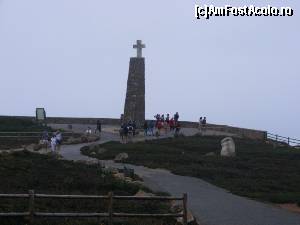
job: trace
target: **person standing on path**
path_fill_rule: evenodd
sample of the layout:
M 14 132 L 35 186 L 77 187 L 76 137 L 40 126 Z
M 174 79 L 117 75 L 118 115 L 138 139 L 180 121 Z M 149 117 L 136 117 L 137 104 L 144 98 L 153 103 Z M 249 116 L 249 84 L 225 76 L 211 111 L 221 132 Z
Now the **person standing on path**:
M 174 116 L 175 123 L 177 123 L 179 119 L 179 113 L 177 111 Z
M 62 143 L 63 137 L 62 138 L 62 133 L 58 130 L 56 133 L 55 138 L 56 136 L 56 147 L 57 151 L 59 151 Z
M 202 121 L 202 130 L 205 131 L 206 129 L 206 117 L 204 117 Z
M 143 127 L 144 131 L 144 135 L 145 137 L 148 136 L 148 124 L 146 120 L 145 121 Z
M 157 126 L 156 136 L 159 137 L 161 134 L 161 130 L 163 127 L 163 122 L 162 121 L 158 121 Z
M 148 126 L 148 131 L 150 135 L 150 136 L 154 136 L 154 122 L 151 120 L 150 119 Z
M 135 121 L 133 121 L 132 124 L 133 132 L 133 136 L 135 136 L 136 132 L 137 125 Z
M 51 149 L 52 153 L 55 153 L 56 151 L 57 142 L 56 135 L 54 134 L 51 139 L 50 143 L 51 145 Z
M 123 127 L 123 132 L 124 138 L 123 143 L 125 143 L 125 145 L 128 141 L 129 126 L 126 124 L 124 124 Z
M 165 120 L 168 124 L 169 126 L 170 118 L 169 114 L 168 113 Z
M 164 114 L 162 114 L 161 117 L 161 122 L 164 122 L 165 121 Z
M 44 131 L 42 135 L 42 137 L 40 141 L 40 144 L 44 146 L 46 149 L 47 150 L 48 149 L 49 141 L 49 135 L 47 131 Z
M 165 122 L 164 120 L 163 125 L 165 132 L 165 134 L 166 136 L 169 130 L 169 124 L 166 120 Z
M 202 116 L 201 118 L 200 116 L 198 128 L 201 134 L 201 132 L 203 120 Z
M 172 117 L 169 123 L 171 133 L 172 132 L 173 132 L 175 128 L 175 122 L 173 117 Z
M 96 131 L 100 133 L 98 134 L 101 135 L 102 128 L 102 124 L 101 124 L 100 120 L 97 120 L 97 124 L 96 127 L 97 125 Z

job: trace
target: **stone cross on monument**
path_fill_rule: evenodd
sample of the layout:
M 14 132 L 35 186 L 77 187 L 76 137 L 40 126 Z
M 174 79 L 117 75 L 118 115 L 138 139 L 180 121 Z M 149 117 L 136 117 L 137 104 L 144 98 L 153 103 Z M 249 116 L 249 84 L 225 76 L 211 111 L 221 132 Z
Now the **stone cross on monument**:
M 145 45 L 144 43 L 143 45 L 141 40 L 137 40 L 137 42 L 134 46 L 133 44 L 133 48 L 136 48 L 137 50 L 137 58 L 142 58 L 142 49 L 147 47 Z
M 132 47 L 137 49 L 137 57 L 130 58 L 129 69 L 127 84 L 127 89 L 125 102 L 124 113 L 123 121 L 126 122 L 131 121 L 135 121 L 137 127 L 142 127 L 144 123 L 145 119 L 145 58 L 142 57 L 142 49 L 146 47 L 141 40 L 137 40 L 136 45 Z

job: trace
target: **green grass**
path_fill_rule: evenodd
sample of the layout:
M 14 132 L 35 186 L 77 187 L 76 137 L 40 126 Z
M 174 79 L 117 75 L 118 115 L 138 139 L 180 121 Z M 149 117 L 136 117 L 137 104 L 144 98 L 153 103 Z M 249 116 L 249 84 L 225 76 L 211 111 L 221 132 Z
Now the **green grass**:
M 51 156 L 42 155 L 23 151 L 10 154 L 0 154 L 0 175 L 1 179 L 0 186 L 0 193 L 27 193 L 29 189 L 34 189 L 35 193 L 52 194 L 78 194 L 101 195 L 107 195 L 111 190 L 116 195 L 133 195 L 140 189 L 150 191 L 146 188 L 135 184 L 129 183 L 116 179 L 110 174 L 104 174 L 98 166 L 94 165 L 87 165 L 70 161 L 58 160 Z M 35 210 L 45 212 L 107 212 L 107 202 L 99 200 L 66 200 L 36 199 L 35 204 Z M 114 210 L 121 212 L 156 213 L 169 212 L 169 205 L 155 202 L 145 201 L 140 202 L 124 201 L 114 201 Z M 0 199 L 0 212 L 19 212 L 28 210 L 28 200 L 16 199 Z M 92 225 L 101 224 L 93 220 L 76 220 L 36 220 L 34 225 L 45 224 L 65 225 L 69 224 L 80 225 L 87 224 Z M 1 225 L 20 224 L 26 224 L 26 219 L 5 219 L 1 218 Z M 123 221 L 122 224 L 140 224 L 141 220 L 130 220 L 130 222 Z M 167 220 L 163 222 L 170 224 L 174 224 L 174 220 Z M 143 220 L 143 224 L 152 224 L 147 220 Z
M 165 139 L 126 144 L 126 145 L 115 142 L 106 143 L 99 146 L 108 150 L 102 154 L 97 154 L 91 157 L 96 157 L 100 159 L 113 159 L 119 152 L 125 152 L 129 154 L 129 158 L 125 160 L 125 162 L 139 165 L 143 165 L 152 168 L 166 168 L 176 174 L 190 176 L 198 177 L 218 186 L 222 187 L 236 194 L 265 201 L 277 203 L 295 203 L 300 202 L 300 151 L 287 147 L 273 149 L 273 146 L 262 142 L 245 139 L 235 139 L 237 152 L 236 158 L 223 158 L 219 156 L 221 147 L 220 140 L 224 137 L 195 137 L 182 137 L 174 139 Z M 84 147 L 81 151 L 88 156 L 93 150 Z M 215 152 L 217 156 L 204 156 L 209 152 Z

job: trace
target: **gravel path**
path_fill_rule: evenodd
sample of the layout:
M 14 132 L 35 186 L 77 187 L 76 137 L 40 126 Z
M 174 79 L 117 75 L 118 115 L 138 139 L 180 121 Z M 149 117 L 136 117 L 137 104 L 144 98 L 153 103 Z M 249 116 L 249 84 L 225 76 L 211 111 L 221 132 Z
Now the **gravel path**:
M 197 178 L 175 175 L 166 170 L 160 169 L 151 169 L 141 166 L 137 166 L 125 164 L 115 163 L 112 161 L 103 161 L 107 167 L 108 166 L 122 168 L 126 166 L 135 170 L 135 173 L 144 179 L 145 185 L 154 190 L 165 191 L 175 196 L 180 196 L 184 193 L 188 193 L 188 207 L 200 223 L 202 225 L 300 225 L 300 214 L 293 213 L 286 210 L 238 196 L 229 193 L 225 190 L 212 185 L 202 180 Z M 81 155 L 80 148 L 87 144 L 78 144 L 80 145 L 62 146 L 61 155 L 68 160 L 78 160 L 95 161 L 95 159 Z M 95 143 L 103 143 L 112 140 L 118 140 L 118 137 L 114 134 L 103 132 L 101 140 Z

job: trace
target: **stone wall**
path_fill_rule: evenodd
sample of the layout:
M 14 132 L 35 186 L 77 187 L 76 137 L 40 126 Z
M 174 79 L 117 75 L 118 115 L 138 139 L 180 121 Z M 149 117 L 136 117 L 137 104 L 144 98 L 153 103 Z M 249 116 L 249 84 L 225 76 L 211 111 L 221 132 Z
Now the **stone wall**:
M 120 119 L 106 118 L 81 118 L 63 117 L 48 117 L 47 119 L 47 123 L 52 124 L 50 123 L 57 124 L 88 124 L 92 125 L 97 123 L 97 120 L 100 120 L 103 125 L 115 125 L 119 126 L 120 124 Z
M 119 119 L 107 118 L 89 118 L 69 117 L 47 117 L 46 122 L 49 124 L 91 124 L 89 125 L 96 124 L 98 119 L 99 120 L 100 120 L 103 125 L 115 125 L 119 126 L 120 125 L 120 121 Z M 4 117 L 11 118 L 16 118 L 20 119 L 27 120 L 35 121 L 35 117 L 25 116 L 0 116 L 0 118 L 6 118 Z
M 206 125 L 207 129 L 208 129 L 225 132 L 228 133 L 236 134 L 237 136 L 242 137 L 253 139 L 263 140 L 267 139 L 267 131 L 265 131 L 250 129 L 245 128 L 235 127 L 224 125 L 210 124 L 208 124 Z M 194 122 L 184 121 L 182 122 L 181 123 L 182 127 L 191 128 L 198 128 L 198 123 Z
M 236 127 L 228 126 L 225 125 L 207 124 L 207 128 L 210 129 L 218 131 L 222 131 L 228 133 L 236 134 L 237 136 L 242 137 L 260 140 L 265 140 L 267 137 L 267 131 L 256 130 Z M 48 117 L 47 119 L 47 123 L 52 124 L 50 123 L 57 124 L 96 124 L 97 120 L 101 121 L 103 125 L 112 125 L 119 126 L 120 124 L 120 119 L 108 118 L 79 118 L 73 117 L 75 118 L 69 117 Z M 198 128 L 198 122 L 181 121 L 181 126 L 185 128 Z M 35 120 L 35 117 L 14 116 L 12 117 L 28 120 Z M 2 118 L 5 116 L 1 116 Z

